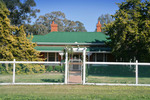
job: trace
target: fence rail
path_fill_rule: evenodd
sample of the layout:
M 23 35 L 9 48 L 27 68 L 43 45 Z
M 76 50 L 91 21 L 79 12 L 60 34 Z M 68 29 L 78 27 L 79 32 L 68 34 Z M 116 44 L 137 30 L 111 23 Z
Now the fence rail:
M 150 67 L 150 63 L 141 63 L 141 62 L 139 63 L 138 61 L 134 62 L 87 62 L 86 59 L 86 55 L 84 51 L 83 53 L 83 65 L 82 63 L 83 71 L 83 79 L 82 81 L 83 85 L 118 85 L 125 86 L 123 85 L 134 86 L 150 86 L 150 82 L 149 84 L 139 84 L 139 66 L 146 66 Z M 36 61 L 15 61 L 15 58 L 14 61 L 0 61 L 0 64 L 11 64 L 13 65 L 12 72 L 12 82 L 10 83 L 0 83 L 0 85 L 49 85 L 58 84 L 60 85 L 65 84 L 69 84 L 67 82 L 69 64 L 67 58 L 68 60 L 67 55 L 68 55 L 66 52 L 66 58 L 65 62 L 52 62 L 48 61 L 50 62 Z M 65 68 L 64 73 L 64 82 L 62 83 L 39 83 L 41 82 L 37 83 L 19 83 L 15 81 L 16 79 L 16 64 L 64 64 Z M 112 83 L 90 83 L 86 81 L 86 70 L 87 72 L 86 66 L 89 65 L 116 65 L 118 66 L 116 67 L 121 67 L 117 65 L 132 65 L 135 66 L 135 76 L 134 74 L 135 80 L 135 84 L 128 84 Z
M 85 85 L 121 85 L 125 86 L 123 85 L 134 86 L 150 86 L 150 84 L 139 84 L 139 73 L 138 75 L 139 70 L 139 66 L 141 65 L 150 67 L 150 63 L 138 63 L 137 59 L 136 62 L 85 62 L 86 65 L 90 64 L 94 65 L 134 65 L 135 67 L 135 82 L 136 80 L 135 84 L 121 84 L 117 83 L 119 84 L 115 83 L 91 83 L 85 82 Z M 117 66 L 119 67 L 121 66 Z

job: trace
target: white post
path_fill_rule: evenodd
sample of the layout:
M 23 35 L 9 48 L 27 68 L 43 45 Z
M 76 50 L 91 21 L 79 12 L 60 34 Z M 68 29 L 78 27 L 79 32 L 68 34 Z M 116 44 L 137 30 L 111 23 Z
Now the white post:
M 85 84 L 86 72 L 86 63 L 85 65 L 86 57 L 86 47 L 83 51 L 83 86 Z
M 66 51 L 65 57 L 66 55 L 65 60 L 65 84 L 67 84 L 67 80 L 68 76 L 67 77 L 68 69 L 68 53 Z
M 13 67 L 13 83 L 15 83 L 15 60 L 14 58 Z
M 136 84 L 138 84 L 138 60 L 136 60 Z

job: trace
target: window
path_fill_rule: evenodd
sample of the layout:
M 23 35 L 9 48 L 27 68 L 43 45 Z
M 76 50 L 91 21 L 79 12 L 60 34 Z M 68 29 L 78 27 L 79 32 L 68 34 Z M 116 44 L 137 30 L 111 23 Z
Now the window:
M 103 62 L 103 54 L 101 53 L 97 53 L 97 61 L 99 62 Z
M 94 53 L 93 55 L 92 53 L 91 61 L 99 62 L 103 62 L 107 61 L 107 54 L 101 53 Z
M 55 61 L 55 53 L 49 53 L 49 61 Z

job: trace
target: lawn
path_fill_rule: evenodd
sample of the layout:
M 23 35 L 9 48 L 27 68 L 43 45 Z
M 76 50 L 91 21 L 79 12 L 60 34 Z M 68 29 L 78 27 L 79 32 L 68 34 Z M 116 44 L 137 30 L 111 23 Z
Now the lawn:
M 22 82 L 27 83 L 27 82 L 30 83 L 47 83 L 47 82 L 49 83 L 53 83 L 64 82 L 64 74 L 62 73 L 55 73 L 51 72 L 53 73 L 45 73 L 35 74 L 25 75 L 27 74 L 16 75 L 15 80 L 16 83 L 24 83 Z M 0 83 L 11 83 L 12 81 L 12 75 L 8 74 L 0 74 Z
M 80 85 L 51 85 L 33 86 L 15 86 L 9 85 L 11 86 L 0 86 L 0 100 L 150 100 L 150 94 L 149 96 L 150 91 L 150 87 L 141 87 L 131 86 L 133 87 L 125 86 L 96 86 L 90 85 L 92 86 L 84 85 L 86 86 Z
M 93 75 L 89 75 L 87 78 L 87 82 L 90 83 L 114 83 L 129 84 L 135 84 L 135 77 L 121 77 L 115 76 L 117 77 L 113 76 L 107 76 Z M 139 84 L 150 84 L 150 77 L 139 77 L 138 80 L 139 80 Z

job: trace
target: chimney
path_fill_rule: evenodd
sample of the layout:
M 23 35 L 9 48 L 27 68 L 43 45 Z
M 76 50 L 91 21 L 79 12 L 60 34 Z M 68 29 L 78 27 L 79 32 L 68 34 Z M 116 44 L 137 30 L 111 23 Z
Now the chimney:
M 51 28 L 51 32 L 57 32 L 58 30 L 58 25 L 53 23 L 55 22 L 53 21 L 52 20 Z
M 101 32 L 101 25 L 99 20 L 98 23 L 96 27 L 97 27 L 97 32 Z

